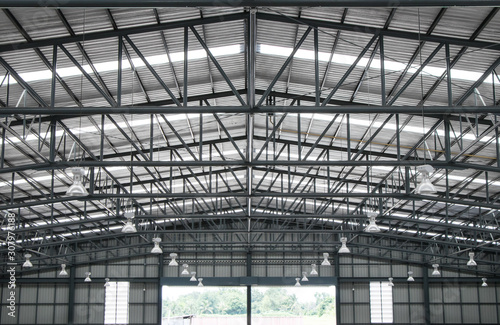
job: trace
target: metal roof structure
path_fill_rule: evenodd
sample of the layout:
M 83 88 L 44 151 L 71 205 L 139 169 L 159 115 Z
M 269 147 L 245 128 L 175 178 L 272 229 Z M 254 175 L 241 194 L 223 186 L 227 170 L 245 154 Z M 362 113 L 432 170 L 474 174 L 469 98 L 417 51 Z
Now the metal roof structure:
M 63 1 L 0 1 L 0 115 L 1 119 L 0 206 L 2 210 L 0 260 L 2 272 L 6 271 L 8 251 L 5 239 L 12 227 L 18 249 L 31 253 L 39 269 L 98 262 L 95 253 L 113 251 L 116 259 L 128 256 L 149 254 L 153 236 L 161 237 L 164 250 L 181 252 L 228 250 L 237 252 L 336 253 L 340 247 L 340 237 L 347 237 L 351 255 L 423 265 L 436 264 L 455 270 L 472 270 L 466 264 L 469 252 L 474 252 L 480 274 L 498 274 L 500 266 L 500 144 L 499 140 L 500 86 L 500 26 L 499 1 L 400 1 L 388 7 L 387 1 L 238 1 L 235 7 L 231 1 Z M 65 194 L 72 181 L 70 168 L 84 168 L 84 184 L 90 195 L 71 198 Z M 434 194 L 418 194 L 415 189 L 422 178 L 418 166 L 432 165 L 431 180 L 438 192 Z M 137 234 L 122 233 L 125 211 L 134 211 Z M 380 233 L 365 233 L 369 213 L 376 213 Z

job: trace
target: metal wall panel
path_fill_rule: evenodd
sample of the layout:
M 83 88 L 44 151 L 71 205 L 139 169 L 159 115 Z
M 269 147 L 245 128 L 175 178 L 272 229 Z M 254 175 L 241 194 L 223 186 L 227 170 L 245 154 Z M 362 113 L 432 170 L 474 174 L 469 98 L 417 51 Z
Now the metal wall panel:
M 19 323 L 24 324 L 35 324 L 36 322 L 36 305 L 19 305 L 18 308 L 17 314 Z
M 87 303 L 89 299 L 89 286 L 86 284 L 75 284 L 75 303 Z
M 93 324 L 102 324 L 104 321 L 104 305 L 103 303 L 101 304 L 92 304 L 89 309 L 88 323 Z
M 498 324 L 499 321 L 498 316 L 498 305 L 496 304 L 481 304 L 479 307 L 480 311 L 480 315 L 481 323 L 490 324 Z
M 429 284 L 429 300 L 431 304 L 431 305 L 437 303 L 442 303 L 443 301 L 443 294 L 441 284 Z
M 445 283 L 443 286 L 443 302 L 446 303 L 456 303 L 460 302 L 460 290 L 458 286 L 454 286 Z
M 481 287 L 479 291 L 479 302 L 482 303 L 496 303 L 495 288 L 496 287 L 491 286 L 487 286 L 489 287 Z
M 118 264 L 109 264 L 107 268 L 107 274 L 109 278 L 109 276 L 118 278 L 123 277 L 128 277 L 129 275 L 128 270 L 129 272 L 129 268 L 126 266 Z
M 52 284 L 39 284 L 38 287 L 38 302 L 49 303 L 53 303 L 55 300 L 55 295 L 56 287 Z
M 158 295 L 158 291 L 159 289 L 157 284 L 153 283 L 147 283 L 144 285 L 145 291 L 145 302 L 148 303 L 156 303 Z
M 145 323 L 148 324 L 153 324 L 157 322 L 157 305 L 155 304 L 149 304 L 144 306 L 146 307 L 144 308 L 145 312 Z
M 56 286 L 55 293 L 55 302 L 58 303 L 68 303 L 69 299 L 69 286 L 64 284 L 59 284 Z
M 56 305 L 54 310 L 55 314 L 54 323 L 57 324 L 67 324 L 68 320 L 68 306 L 66 305 Z
M 354 302 L 357 303 L 369 303 L 370 292 L 369 291 L 369 283 L 362 283 L 360 284 L 353 284 L 351 291 L 353 292 L 354 298 Z
M 369 276 L 369 270 L 368 266 L 360 265 L 355 265 L 354 267 L 353 265 L 352 275 L 355 277 L 365 277 Z
M 371 320 L 370 313 L 370 305 L 368 304 L 355 304 L 355 311 L 356 323 L 370 323 L 370 318 Z
M 133 304 L 134 303 L 144 303 L 145 287 L 143 283 L 130 283 L 129 292 L 129 302 Z
M 340 297 L 338 297 L 336 298 L 341 300 L 339 301 L 343 304 L 352 303 L 354 300 L 354 295 L 353 284 L 342 283 L 340 286 Z
M 458 305 L 454 305 L 446 304 L 443 306 L 444 312 L 445 323 L 460 323 L 462 322 L 460 306 Z
M 425 323 L 425 309 L 423 304 L 419 304 L 411 303 L 410 306 L 410 323 L 414 323 L 419 324 Z
M 135 278 L 140 277 L 144 277 L 145 273 L 145 266 L 143 265 L 135 265 L 135 264 L 130 266 L 130 277 Z
M 354 323 L 354 314 L 353 309 L 354 311 L 354 306 L 351 304 L 341 304 L 341 317 L 343 322 L 346 323 Z
M 129 323 L 134 323 L 139 324 L 143 322 L 144 314 L 144 306 L 141 304 L 130 304 L 129 307 Z
M 103 283 L 92 283 L 90 286 L 90 295 L 89 302 L 92 303 L 104 304 L 105 298 L 105 289 L 103 285 Z
M 422 285 L 410 285 L 409 288 L 409 292 L 410 302 L 413 303 L 423 303 L 424 301 L 424 294 L 423 290 Z
M 444 309 L 442 304 L 435 304 L 431 303 L 430 306 L 430 320 L 434 325 L 434 323 L 439 324 L 444 322 Z
M 409 290 L 410 290 L 408 285 L 400 284 L 398 284 L 393 287 L 392 293 L 393 291 L 393 302 L 396 303 L 407 303 L 409 300 Z
M 479 305 L 475 304 L 466 304 L 462 306 L 462 313 L 463 317 L 462 321 L 465 323 L 479 323 Z
M 36 317 L 36 324 L 53 324 L 54 310 L 54 305 L 39 305 L 37 306 Z
M 16 290 L 17 288 L 18 290 L 18 303 L 22 304 L 31 303 L 36 303 L 37 301 L 37 285 L 35 284 L 17 284 Z
M 102 264 L 96 264 L 98 265 L 92 265 L 90 268 L 90 272 L 93 274 L 90 276 L 97 278 L 102 278 L 106 277 L 106 266 Z M 109 276 L 109 271 L 108 273 L 108 278 Z
M 478 288 L 476 284 L 461 284 L 460 287 L 461 301 L 464 303 L 476 303 L 479 301 L 478 298 Z
M 393 307 L 393 319 L 394 323 L 408 323 L 410 322 L 409 307 L 407 304 L 395 304 Z

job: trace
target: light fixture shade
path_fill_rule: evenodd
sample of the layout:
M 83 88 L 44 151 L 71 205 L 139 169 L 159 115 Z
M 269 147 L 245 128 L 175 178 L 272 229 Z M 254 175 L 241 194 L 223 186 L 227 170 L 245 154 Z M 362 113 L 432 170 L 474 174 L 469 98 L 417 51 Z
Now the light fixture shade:
M 156 238 L 158 237 L 152 239 L 154 246 L 151 251 L 151 253 L 156 254 L 162 254 L 163 252 L 163 251 L 160 246 L 161 240 L 161 238 Z
M 301 281 L 309 281 L 309 279 L 307 277 L 307 272 L 302 272 L 302 276 L 303 274 Z
M 377 214 L 372 212 L 368 212 L 367 215 L 369 219 L 369 224 L 364 230 L 365 232 L 376 233 L 381 231 L 379 227 L 376 223 L 376 218 Z
M 196 286 L 201 287 L 203 287 L 204 286 L 202 282 L 203 280 L 203 278 L 198 278 L 198 285 Z
M 191 277 L 189 281 L 194 282 L 196 282 L 197 281 L 196 276 L 196 272 L 192 271 L 194 272 L 191 272 Z
M 474 252 L 470 252 L 469 254 L 469 258 L 470 258 L 468 262 L 467 261 L 467 266 L 477 266 L 477 264 L 475 260 L 474 261 L 474 257 L 475 253 Z
M 388 285 L 390 286 L 394 286 L 393 279 L 394 278 L 390 277 L 388 278 L 389 282 Z
M 439 266 L 439 264 L 433 264 L 432 266 L 434 269 L 432 273 L 433 276 L 438 276 L 440 275 L 440 271 L 438 270 Z
M 78 167 L 76 168 L 71 168 L 70 171 L 72 173 L 73 177 L 73 183 L 68 189 L 66 192 L 66 195 L 71 196 L 77 197 L 78 196 L 87 196 L 89 195 L 88 191 L 84 187 L 82 182 L 85 171 L 83 168 Z
M 66 270 L 66 264 L 61 264 L 61 270 L 59 274 L 59 276 L 68 276 L 68 274 Z
M 109 281 L 110 279 L 109 278 L 105 278 L 105 282 L 104 287 L 109 287 L 110 285 Z
M 408 276 L 407 281 L 410 282 L 414 282 L 415 280 L 413 277 L 413 271 L 408 271 Z
M 481 286 L 483 287 L 487 287 L 488 285 L 486 282 L 487 278 L 482 278 L 482 280 L 483 282 Z
M 339 254 L 343 254 L 350 253 L 350 249 L 348 248 L 346 244 L 347 242 L 347 238 L 345 237 L 341 237 L 341 239 L 340 239 L 342 244 L 338 252 Z
M 183 264 L 182 266 L 183 268 L 183 272 L 182 270 L 181 275 L 189 275 L 188 266 L 188 264 Z
M 329 253 L 323 253 L 323 257 L 324 259 L 321 264 L 323 266 L 330 266 L 331 264 L 328 259 L 329 255 Z
M 437 192 L 436 188 L 435 187 L 432 183 L 430 179 L 430 175 L 434 170 L 433 166 L 428 165 L 424 165 L 422 166 L 418 166 L 417 169 L 422 175 L 422 179 L 420 183 L 418 185 L 415 191 L 418 194 L 433 194 Z
M 90 277 L 91 273 L 92 272 L 87 272 L 85 273 L 86 277 L 84 280 L 84 282 L 90 282 L 92 281 Z
M 298 278 L 295 278 L 296 282 L 294 286 L 298 287 L 301 286 L 300 281 L 299 283 L 300 279 L 301 278 L 296 277 Z
M 311 264 L 312 269 L 311 270 L 310 275 L 313 276 L 317 276 L 318 274 L 316 267 L 316 264 Z
M 126 223 L 122 229 L 122 232 L 125 233 L 133 233 L 137 232 L 137 230 L 132 220 L 135 216 L 133 212 L 128 212 L 124 213 L 124 215 L 127 220 Z
M 178 262 L 176 260 L 177 254 L 175 253 L 170 253 L 171 261 L 169 262 L 169 266 L 178 266 Z
M 29 268 L 34 266 L 33 265 L 30 260 L 30 258 L 33 256 L 30 254 L 25 254 L 24 256 L 26 260 L 23 264 L 23 267 Z

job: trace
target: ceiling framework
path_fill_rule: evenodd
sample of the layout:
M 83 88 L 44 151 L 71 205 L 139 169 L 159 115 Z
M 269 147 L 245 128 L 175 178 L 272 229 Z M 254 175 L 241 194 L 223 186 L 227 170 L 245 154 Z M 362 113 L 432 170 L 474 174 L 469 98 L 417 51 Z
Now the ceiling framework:
M 412 7 L 413 1 L 399 1 L 401 7 L 385 8 L 376 1 L 365 9 L 366 1 L 350 1 L 347 9 L 340 0 L 325 8 L 313 7 L 326 2 L 293 2 L 277 7 L 212 5 L 214 1 L 182 2 L 192 8 L 178 8 L 175 1 L 154 2 L 157 8 L 123 9 L 115 1 L 68 1 L 66 8 L 15 8 L 40 5 L 40 1 L 2 1 L 0 48 L 0 113 L 1 119 L 0 210 L 16 215 L 15 239 L 18 249 L 32 252 L 39 269 L 55 267 L 61 260 L 70 265 L 97 262 L 96 252 L 109 252 L 116 258 L 148 254 L 153 236 L 161 236 L 164 249 L 180 252 L 228 250 L 236 252 L 336 252 L 344 235 L 353 255 L 427 265 L 437 262 L 444 267 L 467 271 L 468 252 L 474 251 L 480 273 L 493 274 L 499 271 L 500 172 L 499 106 L 500 16 L 491 1 L 465 1 L 478 7 L 445 8 L 447 1 L 436 1 L 424 8 Z M 84 183 L 90 195 L 76 198 L 64 194 L 72 181 L 68 167 L 85 167 Z M 414 192 L 420 179 L 417 166 L 433 165 L 432 181 L 438 193 L 423 196 Z M 6 272 L 8 217 L 1 222 L 0 267 Z M 127 210 L 134 210 L 138 233 L 130 235 L 121 232 Z M 380 233 L 365 233 L 369 212 L 376 212 Z M 76 5 L 95 8 L 71 9 Z

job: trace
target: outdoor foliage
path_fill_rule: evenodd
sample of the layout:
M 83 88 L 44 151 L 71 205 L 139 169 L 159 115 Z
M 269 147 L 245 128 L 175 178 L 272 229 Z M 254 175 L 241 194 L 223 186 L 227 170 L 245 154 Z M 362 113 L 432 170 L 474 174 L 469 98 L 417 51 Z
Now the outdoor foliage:
M 244 291 L 232 288 L 221 288 L 215 291 L 209 290 L 203 292 L 192 292 L 181 295 L 176 299 L 169 298 L 168 293 L 163 302 L 164 306 L 163 311 L 163 317 L 189 315 L 203 316 L 230 315 L 242 315 L 246 314 L 246 292 Z M 335 300 L 333 296 L 323 292 L 315 293 L 315 301 L 307 302 L 300 302 L 295 294 L 292 294 L 283 288 L 276 287 L 265 290 L 252 290 L 252 314 L 262 316 L 332 316 L 335 312 Z

